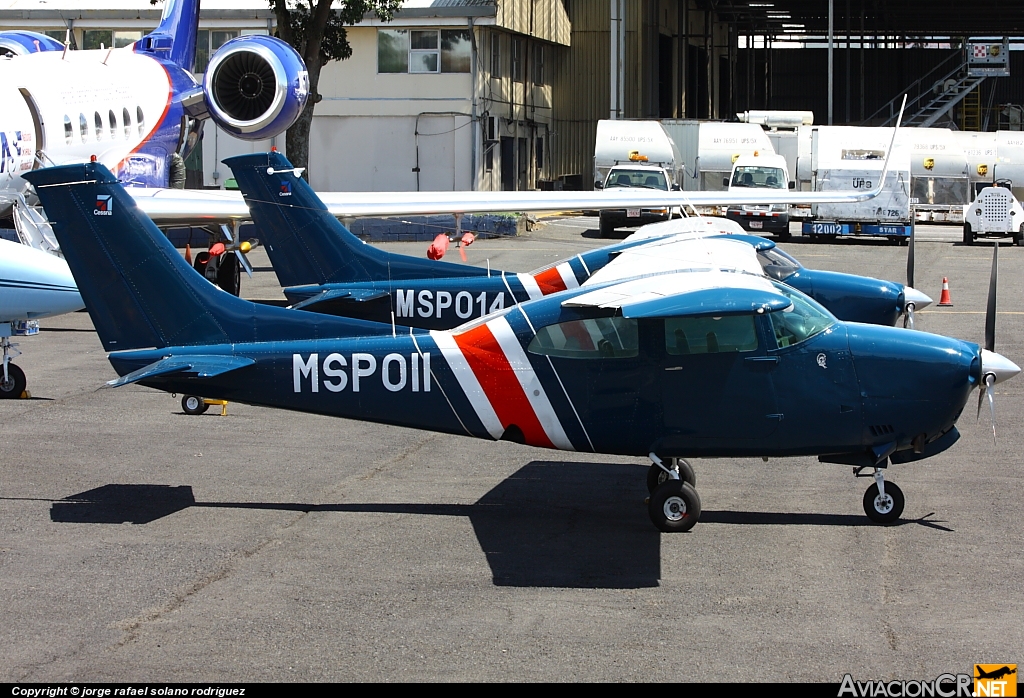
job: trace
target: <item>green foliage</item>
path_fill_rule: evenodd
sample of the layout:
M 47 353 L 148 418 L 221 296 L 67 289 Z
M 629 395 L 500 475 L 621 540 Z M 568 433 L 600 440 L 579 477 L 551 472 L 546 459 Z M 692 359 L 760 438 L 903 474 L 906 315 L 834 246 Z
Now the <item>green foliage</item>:
M 309 54 L 309 43 L 319 41 L 319 62 L 323 64 L 329 61 L 348 59 L 353 53 L 347 38 L 346 27 L 361 21 L 365 14 L 373 13 L 385 21 L 389 21 L 401 5 L 401 0 L 345 0 L 339 9 L 325 12 L 324 3 L 330 4 L 330 0 L 296 0 L 290 3 L 285 0 L 268 0 L 278 19 L 278 36 L 294 47 L 308 60 L 312 58 Z

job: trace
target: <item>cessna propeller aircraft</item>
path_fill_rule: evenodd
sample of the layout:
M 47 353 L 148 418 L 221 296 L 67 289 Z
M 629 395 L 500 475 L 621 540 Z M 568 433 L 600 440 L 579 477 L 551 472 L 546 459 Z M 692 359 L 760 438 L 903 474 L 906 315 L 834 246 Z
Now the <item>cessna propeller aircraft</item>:
M 75 311 L 83 308 L 84 304 L 67 263 L 60 257 L 14 242 L 0 239 L 0 347 L 3 351 L 2 368 L 0 375 L 0 398 L 19 398 L 25 392 L 27 380 L 24 371 L 10 361 L 21 354 L 16 343 L 11 343 L 11 337 L 31 335 L 38 332 L 38 319 Z
M 516 273 L 441 262 L 386 252 L 360 241 L 340 223 L 281 153 L 272 152 L 232 157 L 226 160 L 237 181 L 286 295 L 296 308 L 431 329 L 450 329 L 462 323 L 516 303 L 583 286 L 640 275 L 688 268 L 707 246 L 701 239 L 726 234 L 755 248 L 764 273 L 806 292 L 844 320 L 894 325 L 899 316 L 925 306 L 932 300 L 914 288 L 866 277 L 807 269 L 767 239 L 748 235 L 734 222 L 718 218 L 683 218 L 646 226 L 623 242 L 591 250 L 530 273 Z M 745 254 L 735 259 L 719 254 L 714 261 L 721 268 L 743 269 Z M 740 251 L 730 244 L 722 249 Z
M 710 268 L 663 274 L 570 290 L 503 309 L 449 331 L 410 328 L 400 335 L 392 325 L 255 304 L 226 294 L 206 282 L 182 258 L 104 166 L 97 163 L 42 169 L 24 175 L 35 185 L 118 377 L 111 386 L 138 383 L 158 389 L 490 439 L 509 439 L 540 447 L 651 457 L 649 516 L 662 531 L 686 531 L 698 521 L 701 505 L 685 456 L 819 456 L 819 460 L 871 470 L 874 482 L 864 496 L 865 513 L 875 522 L 893 522 L 904 509 L 903 493 L 884 477 L 886 466 L 922 460 L 947 450 L 960 438 L 955 425 L 972 391 L 984 384 L 991 399 L 992 386 L 1019 373 L 1017 366 L 991 349 L 955 339 L 898 328 L 842 322 L 799 291 L 763 276 Z M 112 215 L 90 215 L 102 200 Z

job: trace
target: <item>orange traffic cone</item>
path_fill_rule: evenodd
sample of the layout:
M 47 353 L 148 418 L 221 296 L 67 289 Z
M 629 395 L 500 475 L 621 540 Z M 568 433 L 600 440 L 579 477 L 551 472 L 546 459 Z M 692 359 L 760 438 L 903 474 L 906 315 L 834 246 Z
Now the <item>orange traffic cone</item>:
M 190 265 L 193 263 L 190 245 L 187 242 L 184 253 L 184 258 L 186 262 Z
M 940 306 L 952 306 L 949 290 L 948 279 L 943 276 L 940 299 L 937 305 Z

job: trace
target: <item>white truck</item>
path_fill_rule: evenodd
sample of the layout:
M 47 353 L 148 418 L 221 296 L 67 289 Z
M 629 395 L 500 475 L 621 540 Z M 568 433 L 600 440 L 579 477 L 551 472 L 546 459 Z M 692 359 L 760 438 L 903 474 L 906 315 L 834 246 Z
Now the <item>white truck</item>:
M 595 189 L 630 188 L 640 189 L 679 190 L 681 163 L 678 149 L 658 121 L 600 120 L 597 126 L 594 161 Z M 600 237 L 607 237 L 618 227 L 639 226 L 668 219 L 674 215 L 681 215 L 678 210 L 667 207 L 655 209 L 636 208 L 604 210 L 600 212 Z
M 729 177 L 722 180 L 729 191 L 752 188 L 774 189 L 795 189 L 795 182 L 790 179 L 786 159 L 772 152 L 766 153 L 755 152 L 751 155 L 741 155 L 736 159 Z M 770 232 L 783 240 L 790 239 L 789 224 L 789 210 L 786 204 L 752 205 L 730 206 L 726 208 L 726 218 L 734 221 L 746 230 L 757 233 L 762 232 Z
M 963 243 L 970 246 L 978 237 L 1011 237 L 1014 244 L 1020 246 L 1024 237 L 1024 209 L 1015 197 L 1010 180 L 1002 179 L 982 189 L 974 201 L 964 207 L 963 212 L 964 219 L 963 236 Z

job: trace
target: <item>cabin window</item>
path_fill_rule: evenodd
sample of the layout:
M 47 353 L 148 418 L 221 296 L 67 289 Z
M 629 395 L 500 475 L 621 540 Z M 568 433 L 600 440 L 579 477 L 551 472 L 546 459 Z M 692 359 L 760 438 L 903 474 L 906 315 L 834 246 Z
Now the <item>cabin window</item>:
M 64 118 L 64 126 L 65 140 L 67 145 L 70 145 L 73 141 L 73 127 L 72 122 L 69 116 L 65 115 Z
M 471 68 L 471 37 L 468 30 L 402 30 L 378 29 L 378 73 L 469 73 Z
M 127 108 L 123 108 L 122 116 L 124 131 L 124 136 L 126 140 L 131 140 L 131 119 L 130 114 Z
M 197 40 L 194 70 L 195 74 L 205 73 L 209 62 L 210 56 L 228 41 L 239 36 L 239 32 L 231 30 L 200 30 L 197 35 Z
M 665 322 L 666 352 L 670 355 L 678 355 L 747 352 L 757 350 L 758 342 L 754 318 L 751 314 L 737 316 L 668 318 Z
M 96 139 L 98 141 L 102 140 L 103 130 L 104 126 L 102 118 L 98 112 L 94 112 L 94 120 Z
M 139 137 L 144 137 L 144 130 L 145 126 L 143 112 L 141 107 L 137 107 L 136 114 L 136 119 Z
M 80 131 L 80 135 L 82 143 L 86 143 L 88 136 L 88 123 L 85 115 L 80 113 L 79 126 Z
M 789 308 L 771 313 L 770 317 L 778 347 L 783 348 L 797 344 L 822 332 L 835 323 L 836 319 L 822 307 L 802 294 L 789 287 L 776 283 L 775 287 L 778 292 L 788 297 L 793 303 Z
M 530 353 L 564 358 L 593 359 L 634 357 L 638 355 L 638 333 L 636 320 L 614 317 L 604 317 L 564 322 L 540 328 L 528 347 Z
M 108 120 L 111 140 L 116 139 L 117 135 L 117 126 L 116 117 L 113 111 L 109 109 L 108 116 Z

